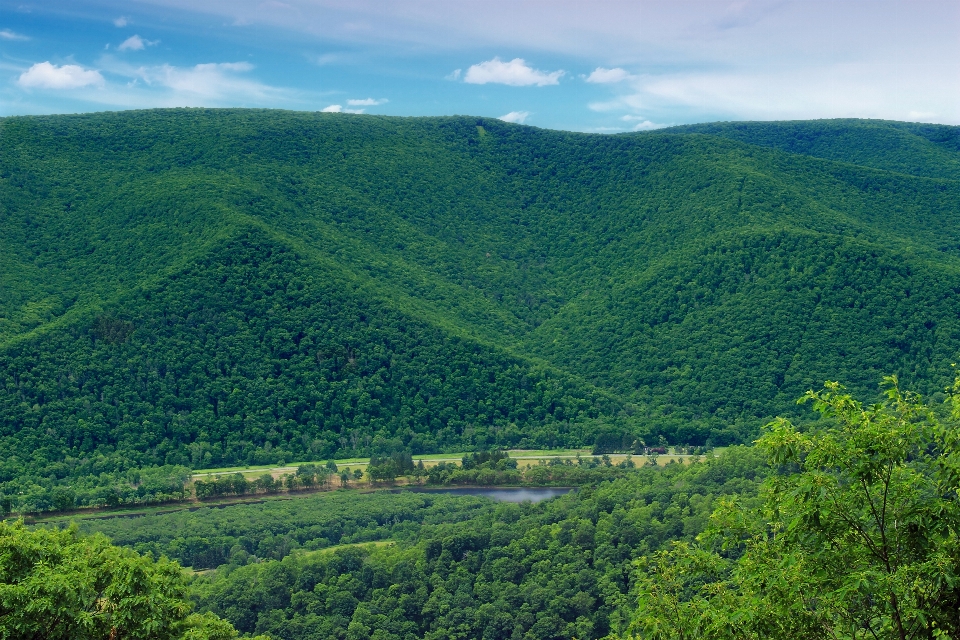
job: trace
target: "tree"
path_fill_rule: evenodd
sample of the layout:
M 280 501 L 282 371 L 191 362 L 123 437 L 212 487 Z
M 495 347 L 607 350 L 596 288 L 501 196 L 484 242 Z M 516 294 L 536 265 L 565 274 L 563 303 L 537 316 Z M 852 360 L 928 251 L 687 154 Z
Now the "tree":
M 30 530 L 20 521 L 0 524 L 0 638 L 62 640 L 134 640 L 224 640 L 237 637 L 237 632 L 230 624 L 211 614 L 189 615 L 190 607 L 186 600 L 186 586 L 181 566 L 164 558 L 157 560 L 111 545 L 104 535 L 81 536 L 75 524 L 64 530 L 41 528 Z
M 758 505 L 727 499 L 712 517 L 712 526 L 698 538 L 699 545 L 680 545 L 640 561 L 639 606 L 629 631 L 640 637 L 665 638 L 960 638 L 960 437 L 953 423 L 960 418 L 960 377 L 953 387 L 953 418 L 943 421 L 914 394 L 902 392 L 895 377 L 887 378 L 884 402 L 865 408 L 835 382 L 827 383 L 823 392 L 808 392 L 800 401 L 810 401 L 829 426 L 805 431 L 778 417 L 755 444 L 779 470 L 767 480 Z

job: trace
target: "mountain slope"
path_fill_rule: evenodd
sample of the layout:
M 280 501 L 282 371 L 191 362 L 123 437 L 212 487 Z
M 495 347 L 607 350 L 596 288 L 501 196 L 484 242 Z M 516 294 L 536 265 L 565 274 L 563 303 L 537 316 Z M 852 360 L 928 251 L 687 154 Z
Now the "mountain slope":
M 712 123 L 673 127 L 664 131 L 680 133 L 699 133 L 728 138 L 754 145 L 775 148 L 794 153 L 926 177 L 960 179 L 960 129 L 952 126 L 869 120 L 842 119 L 838 120 L 804 121 Z
M 31 456 L 81 465 L 77 457 L 100 456 L 103 470 L 123 469 L 126 464 L 263 464 L 285 460 L 330 457 L 340 449 L 413 449 L 419 453 L 451 447 L 519 444 L 539 438 L 547 445 L 569 427 L 557 423 L 594 417 L 617 406 L 611 397 L 568 375 L 468 339 L 383 304 L 363 281 L 303 257 L 261 229 L 251 227 L 208 251 L 203 258 L 55 331 L 44 332 L 6 349 L 0 379 L 6 389 L 0 407 L 6 477 L 31 464 Z
M 960 171 L 957 128 L 868 121 L 721 123 L 614 137 L 549 131 L 478 118 L 399 118 L 250 110 L 174 110 L 0 119 L 0 375 L 3 387 L 0 448 L 18 460 L 7 465 L 7 478 L 35 451 L 36 483 L 48 482 L 42 470 L 69 457 L 77 469 L 99 454 L 110 466 L 187 462 L 196 465 L 412 448 L 416 450 L 520 444 L 587 444 L 603 428 L 693 444 L 749 440 L 769 415 L 796 412 L 793 399 L 825 378 L 846 380 L 860 393 L 874 393 L 881 374 L 898 373 L 912 387 L 931 394 L 943 389 L 960 348 Z

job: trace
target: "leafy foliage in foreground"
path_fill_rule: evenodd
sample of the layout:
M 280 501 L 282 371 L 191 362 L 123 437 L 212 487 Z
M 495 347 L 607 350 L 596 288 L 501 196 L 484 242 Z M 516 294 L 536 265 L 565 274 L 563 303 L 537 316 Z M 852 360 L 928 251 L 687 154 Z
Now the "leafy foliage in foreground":
M 167 466 L 145 475 L 175 479 L 179 467 L 498 447 L 592 446 L 603 433 L 696 446 L 751 441 L 772 415 L 797 416 L 792 400 L 824 379 L 843 379 L 858 393 L 873 394 L 882 373 L 891 372 L 926 394 L 946 386 L 960 343 L 960 189 L 956 127 L 921 127 L 881 122 L 749 123 L 616 136 L 563 133 L 474 118 L 394 118 L 267 111 L 193 109 L 0 119 L 0 498 L 18 510 L 168 499 L 173 482 L 140 483 L 128 470 Z
M 724 500 L 698 544 L 678 543 L 641 561 L 639 604 L 630 632 L 640 638 L 662 638 L 960 638 L 960 437 L 956 428 L 960 405 L 955 394 L 953 421 L 942 422 L 912 394 L 901 392 L 893 377 L 884 403 L 865 408 L 833 382 L 823 392 L 807 394 L 817 410 L 835 421 L 835 426 L 812 432 L 801 431 L 784 418 L 773 422 L 757 446 L 781 472 L 770 475 L 761 492 L 762 503 L 753 509 L 734 500 Z
M 156 561 L 110 544 L 105 536 L 80 537 L 75 527 L 64 530 L 42 529 L 28 530 L 21 521 L 11 524 L 0 522 L 0 638 L 24 640 L 229 640 L 239 635 L 230 624 L 210 614 L 190 614 L 190 606 L 186 599 L 186 583 L 180 566 L 163 558 Z

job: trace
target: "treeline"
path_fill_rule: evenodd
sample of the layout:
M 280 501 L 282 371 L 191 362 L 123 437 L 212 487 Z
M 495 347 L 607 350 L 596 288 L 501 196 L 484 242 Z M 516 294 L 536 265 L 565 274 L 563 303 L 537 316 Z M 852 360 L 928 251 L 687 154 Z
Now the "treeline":
M 709 452 L 713 447 L 705 446 L 676 445 L 671 447 L 663 434 L 659 435 L 655 443 L 648 445 L 644 439 L 631 432 L 607 432 L 597 435 L 592 451 L 592 455 L 598 455 L 614 453 L 630 453 L 634 455 L 664 455 L 672 452 L 676 455 L 703 455 Z
M 464 456 L 460 465 L 449 462 L 441 462 L 429 468 L 425 474 L 429 485 L 471 485 L 488 486 L 511 485 L 550 486 L 577 486 L 592 484 L 622 476 L 629 470 L 636 467 L 636 463 L 629 457 L 616 465 L 605 455 L 598 459 L 592 457 L 571 459 L 552 458 L 540 460 L 535 464 L 519 468 L 517 461 L 509 457 L 506 451 L 495 450 L 487 452 L 478 452 Z M 657 465 L 656 459 L 646 458 L 643 464 Z
M 399 476 L 414 475 L 418 480 L 427 474 L 422 460 L 414 464 L 412 454 L 408 451 L 395 452 L 388 457 L 383 457 L 375 455 L 370 458 L 367 473 L 372 482 L 392 482 Z
M 54 464 L 55 472 L 49 477 L 33 477 L 26 475 L 2 484 L 3 490 L 0 494 L 0 515 L 15 513 L 33 513 L 49 511 L 68 511 L 79 508 L 133 506 L 186 501 L 193 496 L 189 486 L 192 473 L 190 469 L 177 465 L 170 465 L 129 469 L 125 472 L 101 473 L 96 475 L 74 471 L 70 473 L 70 464 Z M 68 463 L 77 461 L 68 458 Z
M 334 461 L 330 460 L 326 465 L 320 466 L 313 464 L 300 465 L 294 473 L 282 474 L 276 477 L 269 473 L 265 473 L 253 480 L 247 479 L 242 473 L 220 474 L 209 480 L 197 480 L 193 482 L 194 494 L 198 500 L 226 496 L 241 496 L 247 494 L 292 492 L 330 487 L 344 487 L 352 480 L 356 482 L 363 478 L 364 472 L 360 469 L 350 470 L 348 466 L 340 470 Z

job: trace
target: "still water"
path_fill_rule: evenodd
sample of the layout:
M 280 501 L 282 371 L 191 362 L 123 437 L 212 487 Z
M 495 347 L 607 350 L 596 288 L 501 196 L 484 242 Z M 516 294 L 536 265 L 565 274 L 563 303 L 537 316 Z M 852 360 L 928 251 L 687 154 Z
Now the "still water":
M 441 493 L 457 495 L 466 495 L 487 497 L 497 501 L 520 503 L 525 501 L 536 502 L 564 495 L 575 489 L 568 487 L 529 488 L 521 487 L 511 488 L 506 486 L 499 488 L 442 488 L 434 489 L 414 488 L 408 490 L 420 493 Z

